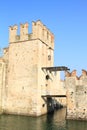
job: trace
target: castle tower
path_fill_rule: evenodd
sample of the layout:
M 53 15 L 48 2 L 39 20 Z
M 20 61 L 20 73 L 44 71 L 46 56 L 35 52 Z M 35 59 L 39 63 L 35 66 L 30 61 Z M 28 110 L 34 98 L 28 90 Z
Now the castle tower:
M 32 33 L 28 34 L 28 23 L 22 24 L 20 26 L 20 35 L 17 35 L 17 25 L 14 26 L 9 28 L 9 57 L 8 62 L 9 60 L 8 69 L 8 73 L 7 92 L 7 96 L 6 107 L 4 108 L 4 112 L 7 113 L 19 114 L 23 115 L 27 115 L 38 116 L 43 114 L 47 112 L 47 107 L 44 105 L 45 103 L 41 96 L 42 92 L 42 89 L 46 90 L 47 89 L 46 82 L 47 84 L 46 78 L 46 74 L 49 72 L 44 72 L 42 69 L 42 67 L 49 67 L 53 66 L 54 48 L 54 37 L 53 35 L 46 26 L 41 23 L 41 21 L 36 21 L 38 22 L 32 22 Z M 49 85 L 51 83 L 48 83 L 48 87 Z

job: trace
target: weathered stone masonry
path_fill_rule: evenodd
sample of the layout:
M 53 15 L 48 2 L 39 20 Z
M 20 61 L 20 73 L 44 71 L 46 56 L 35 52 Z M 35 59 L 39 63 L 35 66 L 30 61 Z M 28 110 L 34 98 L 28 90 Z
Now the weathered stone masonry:
M 34 116 L 38 116 L 47 113 L 47 104 L 45 100 L 41 97 L 43 95 L 52 94 L 54 95 L 58 90 L 57 85 L 60 85 L 60 75 L 57 71 L 55 76 L 55 72 L 51 72 L 44 70 L 42 70 L 42 67 L 51 67 L 53 66 L 54 52 L 54 35 L 50 32 L 51 31 L 45 27 L 41 22 L 42 21 L 38 21 L 36 22 L 32 22 L 32 33 L 28 34 L 28 23 L 22 24 L 20 24 L 20 35 L 17 34 L 18 27 L 17 25 L 11 26 L 9 28 L 9 44 L 8 48 L 4 48 L 4 54 L 2 58 L 0 58 L 0 112 L 3 113 L 16 114 Z M 50 79 L 46 81 L 46 75 L 50 75 Z
M 51 71 L 51 69 L 44 69 L 50 67 L 50 68 L 54 66 L 54 36 L 47 27 L 40 22 L 42 21 L 35 21 L 37 22 L 32 22 L 32 33 L 28 33 L 28 23 L 22 24 L 20 24 L 20 35 L 17 34 L 18 29 L 18 25 L 10 26 L 9 29 L 9 44 L 8 48 L 3 49 L 4 53 L 2 57 L 0 57 L 0 113 L 15 114 L 22 115 L 35 116 L 39 116 L 44 114 L 48 112 L 47 107 L 47 99 L 46 95 L 65 95 L 68 97 L 66 98 L 58 98 L 52 97 L 52 99 L 62 103 L 62 104 L 66 105 L 66 101 L 67 103 L 67 119 L 82 119 L 87 120 L 87 71 L 83 70 L 82 71 L 82 75 L 79 77 L 77 77 L 76 72 L 76 70 L 70 73 L 71 72 L 66 71 L 65 77 L 65 81 L 61 81 L 60 78 L 60 71 Z M 46 78 L 49 77 L 48 79 Z
M 78 76 L 77 78 L 76 71 L 75 69 L 72 73 L 68 72 L 66 72 L 66 77 L 65 84 L 66 82 L 66 87 L 67 93 L 66 91 L 67 99 L 67 118 L 70 119 L 80 119 L 87 120 L 87 71 L 83 70 L 82 69 L 82 74 L 79 78 Z

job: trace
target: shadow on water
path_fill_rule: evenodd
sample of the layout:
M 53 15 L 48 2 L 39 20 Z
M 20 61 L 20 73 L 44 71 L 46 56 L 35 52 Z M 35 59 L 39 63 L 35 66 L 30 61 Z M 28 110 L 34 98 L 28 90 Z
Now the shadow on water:
M 56 111 L 52 114 L 45 115 L 37 118 L 22 116 L 5 115 L 1 115 L 0 118 L 0 130 L 78 130 L 76 129 L 81 130 L 86 130 L 87 128 L 87 123 L 83 121 L 82 122 L 80 121 L 73 121 L 67 120 L 67 121 L 65 120 L 66 110 L 64 107 L 63 109 Z
M 56 99 L 52 99 L 52 97 L 48 97 L 47 100 L 47 112 L 50 113 L 54 113 L 54 111 L 59 109 L 63 108 L 63 105 L 59 103 Z

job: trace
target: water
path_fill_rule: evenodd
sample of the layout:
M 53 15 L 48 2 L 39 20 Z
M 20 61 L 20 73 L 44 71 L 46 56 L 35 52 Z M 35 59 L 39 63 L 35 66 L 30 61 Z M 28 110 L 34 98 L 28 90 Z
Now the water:
M 37 118 L 22 116 L 6 115 L 1 115 L 0 118 L 0 130 L 87 130 L 87 122 L 85 121 L 79 121 L 65 120 L 66 110 L 67 109 L 62 109 L 60 110 L 55 112 L 54 115 L 45 115 Z

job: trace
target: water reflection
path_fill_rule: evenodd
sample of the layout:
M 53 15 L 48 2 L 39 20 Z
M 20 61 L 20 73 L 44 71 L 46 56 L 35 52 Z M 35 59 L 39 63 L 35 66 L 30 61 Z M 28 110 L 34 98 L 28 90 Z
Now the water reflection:
M 87 122 L 85 121 L 76 121 L 71 120 L 67 121 L 67 124 L 68 130 L 87 130 Z
M 0 130 L 78 130 L 76 129 L 81 130 L 86 130 L 87 128 L 87 124 L 86 122 L 78 121 L 71 121 L 67 120 L 67 121 L 65 120 L 66 110 L 67 109 L 62 109 L 60 110 L 55 112 L 54 115 L 45 115 L 37 118 L 22 116 L 5 115 L 1 115 L 0 118 Z

